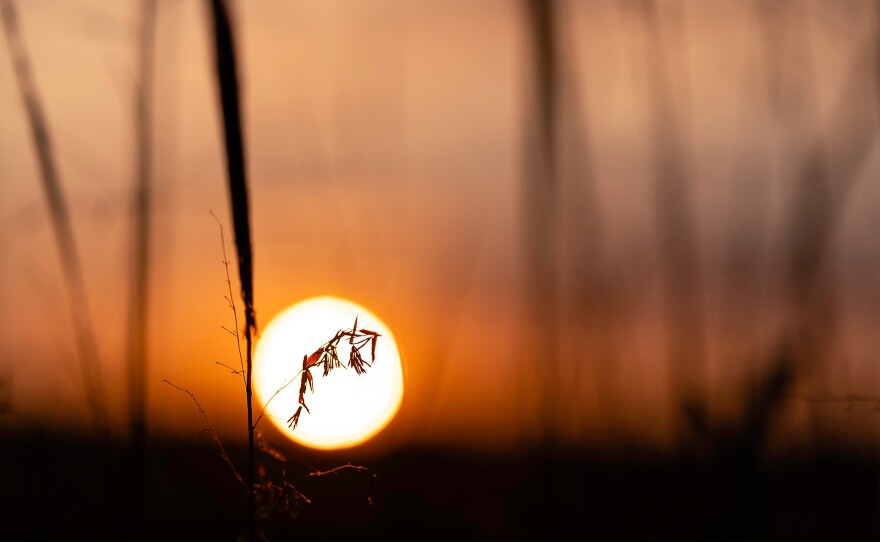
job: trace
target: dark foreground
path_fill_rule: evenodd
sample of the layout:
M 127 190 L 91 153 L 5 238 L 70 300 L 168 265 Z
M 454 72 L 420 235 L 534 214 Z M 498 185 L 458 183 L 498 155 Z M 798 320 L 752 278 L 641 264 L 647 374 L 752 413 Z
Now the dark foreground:
M 513 457 L 452 454 L 414 448 L 367 460 L 349 458 L 371 467 L 377 475 L 370 502 L 372 476 L 365 472 L 347 469 L 334 475 L 299 480 L 298 486 L 313 502 L 302 509 L 298 519 L 277 518 L 266 525 L 269 539 L 639 539 L 718 539 L 875 540 L 880 538 L 880 470 L 877 457 L 835 453 L 768 463 L 711 462 L 663 457 L 641 452 L 611 459 L 583 453 L 552 453 Z M 0 537 L 10 539 L 234 539 L 244 531 L 244 494 L 210 446 L 173 443 L 156 444 L 148 451 L 144 477 L 138 477 L 125 450 L 52 437 L 0 438 Z M 291 463 L 287 477 L 295 480 L 307 471 Z M 314 466 L 327 468 L 346 462 L 335 456 Z

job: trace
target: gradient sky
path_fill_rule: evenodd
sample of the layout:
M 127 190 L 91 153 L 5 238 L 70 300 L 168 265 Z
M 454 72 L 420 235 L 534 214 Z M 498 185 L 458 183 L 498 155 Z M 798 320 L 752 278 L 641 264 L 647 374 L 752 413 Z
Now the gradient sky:
M 378 314 L 396 333 L 408 367 L 405 404 L 386 441 L 500 447 L 528 439 L 537 431 L 522 342 L 529 336 L 523 298 L 522 231 L 523 136 L 529 128 L 529 41 L 521 3 L 508 0 L 423 2 L 349 0 L 236 2 L 253 217 L 258 322 L 265 324 L 276 312 L 305 297 L 327 294 L 350 298 Z M 840 318 L 834 358 L 822 372 L 798 384 L 798 394 L 880 394 L 880 201 L 876 59 L 869 54 L 879 37 L 873 1 L 793 2 L 786 24 L 773 24 L 749 2 L 731 1 L 660 3 L 673 99 L 688 148 L 696 236 L 703 276 L 712 410 L 723 420 L 738 401 L 739 385 L 781 324 L 779 279 L 793 175 L 817 141 L 826 146 L 832 176 L 859 162 L 833 234 L 832 258 Z M 188 0 L 159 1 L 155 75 L 154 238 L 151 267 L 149 408 L 152 431 L 190 438 L 202 423 L 186 397 L 161 383 L 164 377 L 195 392 L 220 429 L 232 437 L 243 421 L 238 381 L 213 364 L 235 359 L 234 343 L 220 326 L 230 324 L 217 226 L 209 211 L 229 221 L 210 43 L 204 5 Z M 672 394 L 664 355 L 656 225 L 646 113 L 645 36 L 616 2 L 560 2 L 559 23 L 570 91 L 577 104 L 567 121 L 584 126 L 610 270 L 625 315 L 612 331 L 621 349 L 613 416 L 598 407 L 595 390 L 607 384 L 566 349 L 569 416 L 561 422 L 564 435 L 597 435 L 604 416 L 635 440 L 669 443 Z M 129 202 L 134 179 L 133 107 L 138 9 L 137 2 L 32 0 L 19 3 L 22 24 L 71 206 L 108 381 L 116 426 L 124 428 L 124 346 L 128 283 Z M 86 412 L 74 362 L 68 310 L 32 148 L 5 41 L 0 41 L 0 339 L 0 374 L 12 378 L 14 412 L 1 423 L 62 430 L 82 428 Z M 828 407 L 819 414 L 822 430 L 854 444 L 876 437 L 877 417 L 868 410 Z M 736 243 L 759 247 L 762 291 L 736 295 L 726 282 L 736 263 Z M 793 400 L 782 438 L 805 438 L 809 405 Z M 721 324 L 731 305 L 755 317 L 736 330 Z M 567 207 L 560 214 L 562 242 L 581 236 Z M 568 298 L 577 278 L 563 267 L 559 297 Z M 778 74 L 780 107 L 773 109 L 768 73 Z M 574 147 L 566 160 L 584 159 L 583 147 Z M 577 181 L 566 178 L 562 190 L 569 196 Z M 780 57 L 766 54 L 775 36 Z M 852 156 L 867 137 L 867 154 Z M 578 335 L 563 325 L 567 341 Z

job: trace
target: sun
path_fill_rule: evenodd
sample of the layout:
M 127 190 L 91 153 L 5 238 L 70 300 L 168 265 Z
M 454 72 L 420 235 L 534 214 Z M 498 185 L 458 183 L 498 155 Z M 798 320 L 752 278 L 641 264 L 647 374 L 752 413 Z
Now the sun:
M 390 329 L 375 315 L 363 307 L 342 298 L 324 296 L 304 300 L 279 313 L 263 331 L 255 352 L 253 381 L 259 410 L 265 407 L 266 416 L 288 437 L 303 445 L 320 449 L 335 449 L 349 447 L 365 442 L 381 431 L 396 414 L 403 397 L 403 370 L 397 345 Z M 289 428 L 287 421 L 298 408 L 299 383 L 303 357 L 312 353 L 341 330 L 351 328 L 356 317 L 359 329 L 365 328 L 380 333 L 376 346 L 375 360 L 364 374 L 357 374 L 355 370 L 346 368 L 335 370 L 325 377 L 322 370 L 313 371 L 315 392 L 307 391 L 305 398 L 311 413 L 303 410 L 296 429 Z M 348 360 L 349 346 L 342 340 L 339 346 L 339 357 L 344 362 Z

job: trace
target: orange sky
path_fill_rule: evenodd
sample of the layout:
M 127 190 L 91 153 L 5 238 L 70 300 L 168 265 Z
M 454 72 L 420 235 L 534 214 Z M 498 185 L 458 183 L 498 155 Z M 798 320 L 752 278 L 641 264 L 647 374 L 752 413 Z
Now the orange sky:
M 347 1 L 240 3 L 237 8 L 253 218 L 258 320 L 264 324 L 286 306 L 311 295 L 333 294 L 364 304 L 395 330 L 408 367 L 403 411 L 385 436 L 387 442 L 501 447 L 527 439 L 537 431 L 532 399 L 524 392 L 525 329 L 520 210 L 529 49 L 520 4 L 512 1 Z M 696 228 L 704 277 L 713 409 L 722 419 L 737 400 L 736 382 L 750 369 L 746 355 L 778 327 L 779 300 L 770 285 L 762 329 L 724 330 L 719 315 L 730 305 L 756 311 L 756 296 L 737 297 L 725 289 L 723 268 L 731 236 L 739 232 L 753 243 L 767 238 L 764 265 L 771 279 L 779 269 L 791 174 L 816 136 L 827 133 L 832 171 L 848 158 L 849 142 L 829 127 L 837 98 L 865 43 L 878 38 L 870 2 L 796 3 L 783 49 L 783 101 L 795 111 L 777 120 L 770 115 L 764 79 L 763 39 L 755 13 L 734 0 L 708 3 L 662 2 L 672 88 L 691 147 Z M 228 221 L 225 174 L 204 6 L 196 1 L 159 2 L 155 92 L 155 243 L 151 270 L 149 403 L 152 430 L 190 438 L 202 423 L 186 397 L 160 383 L 164 377 L 195 392 L 222 432 L 233 436 L 243 423 L 238 382 L 213 363 L 235 359 L 233 342 L 219 326 L 230 325 L 217 227 L 208 210 Z M 55 143 L 85 268 L 92 312 L 97 322 L 116 426 L 124 428 L 124 332 L 128 285 L 129 198 L 133 181 L 133 95 L 137 2 L 35 0 L 19 3 L 22 25 Z M 626 317 L 613 332 L 621 347 L 612 423 L 637 440 L 668 444 L 672 395 L 663 350 L 656 239 L 644 94 L 647 83 L 638 65 L 645 38 L 614 2 L 561 2 L 560 17 L 593 161 L 605 238 Z M 79 427 L 86 416 L 75 367 L 66 302 L 32 149 L 5 42 L 0 40 L 0 339 L 0 374 L 12 377 L 14 412 L 1 423 L 61 430 Z M 877 147 L 877 89 L 866 74 L 868 93 L 844 134 L 875 137 L 871 153 L 859 171 L 832 240 L 841 314 L 835 359 L 822 378 L 830 394 L 879 394 L 880 254 L 880 154 Z M 565 434 L 601 435 L 602 418 L 595 389 L 607 385 L 588 367 L 565 375 L 570 418 L 560 421 Z M 877 416 L 831 408 L 821 412 L 823 430 L 852 442 L 876 435 Z M 791 433 L 801 437 L 809 406 L 796 402 L 787 411 Z M 814 123 L 804 121 L 795 108 L 805 85 L 814 93 Z M 755 207 L 740 194 L 762 194 L 766 232 L 755 230 Z M 748 177 L 755 163 L 772 173 L 766 184 Z M 567 298 L 577 277 L 562 276 L 560 298 Z M 799 46 L 805 44 L 811 54 L 808 73 Z

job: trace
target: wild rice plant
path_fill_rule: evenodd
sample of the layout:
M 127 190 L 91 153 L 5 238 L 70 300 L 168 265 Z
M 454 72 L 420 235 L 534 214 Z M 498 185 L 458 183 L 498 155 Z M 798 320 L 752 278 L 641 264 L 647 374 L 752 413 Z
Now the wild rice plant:
M 259 493 L 262 502 L 300 503 L 295 488 L 284 481 L 279 485 L 263 481 L 257 483 L 255 475 L 255 442 L 256 428 L 262 415 L 255 422 L 253 414 L 253 343 L 257 330 L 254 305 L 253 262 L 248 194 L 248 187 L 241 119 L 234 37 L 226 2 L 222 0 L 210 0 L 211 18 L 213 23 L 217 81 L 224 123 L 225 147 L 228 183 L 235 238 L 241 294 L 245 319 L 244 328 L 245 351 L 242 357 L 236 314 L 236 329 L 233 334 L 239 347 L 239 355 L 244 361 L 244 383 L 246 400 L 248 445 L 247 454 L 247 472 L 244 480 L 248 495 L 248 533 L 253 540 L 261 537 L 256 499 Z M 340 332 L 310 356 L 304 358 L 301 381 L 300 406 L 291 419 L 292 425 L 296 425 L 302 408 L 305 407 L 304 388 L 307 384 L 313 389 L 312 369 L 323 365 L 325 375 L 341 365 L 336 354 L 336 344 L 347 336 L 353 350 L 348 364 L 360 374 L 369 366 L 359 351 L 370 342 L 374 358 L 377 334 L 367 330 L 358 330 L 356 324 L 351 330 Z M 230 307 L 235 310 L 227 266 L 227 279 L 230 289 Z M 268 491 L 272 498 L 265 496 Z
M 325 343 L 309 356 L 303 356 L 302 368 L 300 374 L 299 406 L 295 412 L 288 420 L 288 425 L 292 428 L 296 428 L 303 408 L 310 413 L 305 401 L 305 395 L 307 388 L 314 392 L 314 380 L 311 371 L 323 366 L 323 377 L 329 375 L 332 370 L 345 367 L 338 355 L 337 349 L 339 342 L 347 338 L 351 348 L 347 367 L 353 369 L 359 374 L 364 374 L 375 360 L 376 342 L 380 335 L 376 332 L 357 327 L 357 317 L 355 317 L 354 324 L 351 329 L 338 331 L 334 337 Z M 370 345 L 371 353 L 371 361 L 367 363 L 360 351 L 368 344 Z
M 296 518 L 303 504 L 310 504 L 311 500 L 297 489 L 295 482 L 288 475 L 287 464 L 292 462 L 308 470 L 307 478 L 330 475 L 346 469 L 367 472 L 371 478 L 367 501 L 371 504 L 376 475 L 368 468 L 350 463 L 324 471 L 314 468 L 298 458 L 268 443 L 258 428 L 268 406 L 278 394 L 300 378 L 299 407 L 288 421 L 290 427 L 296 429 L 303 408 L 309 411 L 305 399 L 306 389 L 314 391 L 314 377 L 311 371 L 321 368 L 324 377 L 334 369 L 349 368 L 362 375 L 375 361 L 376 343 L 381 334 L 358 326 L 356 317 L 352 328 L 339 331 L 310 355 L 303 355 L 302 369 L 276 391 L 265 403 L 261 411 L 249 428 L 249 435 L 253 435 L 256 449 L 281 465 L 280 479 L 272 479 L 262 465 L 256 472 L 259 477 L 249 481 L 242 476 L 224 447 L 222 441 L 204 409 L 192 391 L 163 379 L 165 383 L 187 394 L 193 401 L 207 425 L 202 432 L 210 437 L 217 448 L 218 454 L 228 466 L 237 481 L 253 499 L 253 510 L 248 506 L 250 536 L 254 539 L 263 539 L 265 521 L 276 515 L 285 515 Z M 233 316 L 233 329 L 223 327 L 235 340 L 240 363 L 240 370 L 221 362 L 216 363 L 243 379 L 243 383 L 247 383 L 240 337 L 238 330 L 238 312 L 234 299 L 222 223 L 214 216 L 218 223 L 228 292 L 226 299 Z M 347 339 L 351 348 L 348 363 L 343 363 L 338 355 L 338 344 Z M 360 351 L 370 345 L 370 362 Z M 248 461 L 254 459 L 256 468 L 255 456 L 249 456 Z

